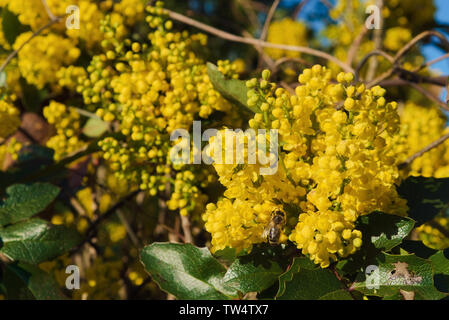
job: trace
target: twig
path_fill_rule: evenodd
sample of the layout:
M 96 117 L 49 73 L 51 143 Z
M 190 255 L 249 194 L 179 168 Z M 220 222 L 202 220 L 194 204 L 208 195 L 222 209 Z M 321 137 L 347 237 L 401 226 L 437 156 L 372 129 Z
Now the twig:
M 57 17 L 53 20 L 52 20 L 45 25 L 40 28 L 29 37 L 31 38 L 28 39 L 20 45 L 17 49 L 10 53 L 0 67 L 0 74 L 11 61 L 23 48 L 26 45 L 33 39 L 37 36 L 39 35 L 45 30 L 61 20 L 64 17 Z
M 287 82 L 281 81 L 280 84 L 283 88 L 287 90 L 291 95 L 295 95 L 295 90 L 286 83 Z
M 359 75 L 361 70 L 366 63 L 371 57 L 376 56 L 381 56 L 388 60 L 390 63 L 394 64 L 394 59 L 391 55 L 381 50 L 377 49 L 370 52 L 364 56 L 357 66 L 355 70 L 355 76 L 357 80 L 361 77 Z M 389 74 L 393 72 L 393 68 L 383 74 L 382 77 L 388 73 Z M 376 80 L 380 79 L 380 77 L 376 79 Z
M 272 20 L 276 10 L 280 2 L 280 0 L 274 0 L 272 5 L 268 13 L 259 39 L 262 41 L 265 41 L 267 36 L 269 26 Z
M 184 235 L 184 242 L 187 243 L 193 243 L 193 237 L 191 231 L 191 225 L 189 217 L 181 215 L 181 223 Z
M 260 59 L 259 62 L 259 67 L 262 59 L 264 61 L 270 70 L 274 70 L 275 68 L 275 64 L 273 60 L 261 47 L 257 46 L 254 47 L 259 54 Z M 244 30 L 242 33 L 242 35 L 246 38 L 253 38 L 252 36 L 248 31 Z
M 376 50 L 380 50 L 382 46 L 382 35 L 383 23 L 384 23 L 382 14 L 380 14 L 380 28 L 374 30 L 374 45 Z M 370 62 L 367 73 L 366 79 L 367 81 L 371 81 L 375 76 L 377 70 L 378 64 L 378 60 L 373 58 Z M 382 12 L 384 4 L 384 0 L 377 0 L 376 4 L 379 9 L 381 13 Z
M 434 101 L 435 102 L 443 109 L 447 111 L 449 111 L 449 106 L 445 103 L 442 101 L 436 96 L 430 92 L 426 90 L 417 84 L 412 82 L 409 82 L 409 85 L 418 91 L 422 94 L 429 99 Z
M 306 4 L 307 4 L 309 0 L 302 0 L 296 7 L 294 11 L 293 12 L 292 17 L 294 20 L 297 19 L 298 16 L 301 11 Z
M 449 58 L 449 53 L 447 53 L 437 58 L 423 64 L 419 67 L 413 70 L 413 72 L 418 72 L 430 66 L 446 59 Z
M 419 80 L 419 83 L 426 84 L 430 84 L 442 87 L 445 87 L 448 83 L 448 76 L 430 77 L 420 76 L 418 80 Z M 384 87 L 389 86 L 400 86 L 409 85 L 409 82 L 414 82 L 410 80 L 405 80 L 400 78 L 396 78 L 394 79 L 382 80 L 382 81 L 378 83 L 380 85 Z
M 449 133 L 448 133 L 429 145 L 411 156 L 399 165 L 400 169 L 404 168 L 409 165 L 415 160 L 423 155 L 429 151 L 439 146 L 449 139 Z
M 46 11 L 51 21 L 52 21 L 56 20 L 56 16 L 54 16 L 50 9 L 46 0 L 41 0 L 42 3 L 45 8 Z
M 354 72 L 353 68 L 331 55 L 318 50 L 306 47 L 271 43 L 252 38 L 246 38 L 229 33 L 197 21 L 175 12 L 165 9 L 164 12 L 172 19 L 186 24 L 192 26 L 226 40 L 256 46 L 292 51 L 300 52 L 325 59 L 333 62 L 340 66 L 344 71 L 353 73 Z
M 368 30 L 365 25 L 362 30 L 356 38 L 350 48 L 348 52 L 348 55 L 346 63 L 350 66 L 352 66 L 358 50 L 365 35 L 367 34 Z
M 410 41 L 394 56 L 395 64 L 399 63 L 401 58 L 413 48 L 417 43 L 426 38 L 433 37 L 431 36 L 439 38 L 441 42 L 447 46 L 449 46 L 449 42 L 443 34 L 437 31 L 433 30 L 428 30 L 430 31 L 425 31 L 421 33 L 414 38 Z
M 75 253 L 96 234 L 97 228 L 102 221 L 109 217 L 113 214 L 127 202 L 137 195 L 140 191 L 141 190 L 136 190 L 123 198 L 103 214 L 96 219 L 88 229 L 85 234 L 83 241 L 75 248 L 72 250 L 71 254 Z
M 128 235 L 133 243 L 135 247 L 139 247 L 139 241 L 135 233 L 124 215 L 121 210 L 117 210 L 117 215 L 121 221 L 125 228 Z

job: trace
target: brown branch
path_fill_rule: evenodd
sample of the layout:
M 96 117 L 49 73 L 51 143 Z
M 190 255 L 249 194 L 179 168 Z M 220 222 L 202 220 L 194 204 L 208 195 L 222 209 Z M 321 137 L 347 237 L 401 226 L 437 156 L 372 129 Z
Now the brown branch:
M 430 92 L 426 90 L 417 84 L 415 83 L 409 82 L 410 86 L 417 90 L 418 91 L 423 95 L 429 99 L 435 102 L 443 109 L 447 111 L 449 111 L 449 106 L 445 103 L 442 101 L 436 96 Z
M 310 0 L 302 0 L 296 7 L 294 11 L 293 12 L 292 17 L 295 21 L 296 19 L 303 8 L 308 2 Z
M 51 21 L 53 21 L 57 19 L 58 18 L 54 15 L 53 14 L 50 9 L 46 0 L 41 0 L 42 3 Z
M 382 44 L 382 31 L 384 22 L 383 20 L 383 16 L 384 15 L 380 14 L 380 28 L 374 30 L 374 45 L 376 50 L 381 50 Z M 366 78 L 367 81 L 370 81 L 375 77 L 378 66 L 378 60 L 373 58 L 370 62 L 367 73 Z M 384 1 L 382 0 L 376 0 L 376 4 L 377 6 L 380 10 L 380 12 L 382 12 L 384 5 Z
M 90 241 L 95 235 L 97 231 L 97 229 L 101 222 L 105 221 L 104 220 L 112 215 L 130 200 L 136 196 L 140 191 L 141 190 L 136 190 L 123 198 L 119 201 L 113 206 L 95 220 L 87 230 L 84 236 L 84 238 L 82 242 L 75 248 L 71 251 L 71 255 L 77 252 L 82 246 Z
M 449 139 L 449 134 L 446 134 L 434 142 L 428 145 L 428 146 L 417 152 L 411 156 L 399 165 L 399 168 L 402 169 L 408 166 L 415 160 L 423 155 L 429 151 L 439 146 Z
M 280 0 L 274 0 L 272 5 L 268 13 L 259 39 L 263 41 L 265 41 L 267 36 L 269 26 L 274 16 L 276 10 L 280 2 Z
M 437 58 L 423 64 L 419 67 L 413 70 L 413 72 L 418 72 L 430 66 L 446 59 L 449 58 L 449 53 L 447 53 Z
M 311 48 L 300 46 L 294 46 L 282 44 L 276 44 L 267 42 L 252 38 L 246 38 L 232 34 L 197 21 L 175 12 L 165 9 L 164 12 L 172 19 L 197 28 L 206 32 L 214 35 L 223 39 L 239 43 L 248 44 L 253 46 L 257 46 L 270 48 L 291 51 L 300 52 L 328 60 L 335 63 L 345 71 L 353 73 L 354 71 L 351 67 L 330 54 Z
M 358 50 L 365 35 L 367 34 L 368 30 L 365 25 L 362 30 L 356 38 L 350 48 L 348 52 L 348 55 L 346 63 L 350 66 L 352 66 Z
M 426 38 L 432 37 L 436 37 L 439 38 L 442 43 L 449 47 L 449 42 L 443 34 L 437 31 L 433 30 L 428 30 L 430 31 L 425 31 L 421 33 L 411 40 L 394 56 L 395 64 L 399 64 L 400 61 L 402 57 L 410 51 L 417 43 Z
M 193 238 L 191 230 L 191 225 L 189 217 L 181 215 L 181 224 L 183 231 L 184 235 L 184 239 L 183 239 L 185 243 L 194 243 L 193 240 Z
M 381 50 L 377 49 L 370 52 L 364 56 L 357 66 L 355 70 L 355 75 L 356 79 L 360 78 L 359 74 L 364 65 L 368 62 L 368 60 L 374 56 L 381 56 L 388 60 L 390 63 L 394 64 L 394 59 L 391 55 Z M 384 75 L 388 73 L 388 72 L 392 73 L 394 71 L 392 70 L 388 70 Z

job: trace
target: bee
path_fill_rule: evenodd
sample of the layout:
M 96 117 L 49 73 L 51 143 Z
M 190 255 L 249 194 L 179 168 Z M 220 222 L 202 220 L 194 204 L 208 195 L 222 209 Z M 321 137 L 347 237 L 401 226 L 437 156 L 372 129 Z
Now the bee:
M 282 210 L 278 209 L 275 209 L 272 213 L 271 221 L 265 229 L 262 236 L 265 239 L 267 239 L 270 245 L 279 245 L 279 240 L 282 232 L 281 228 L 282 229 L 285 224 L 286 219 L 285 218 L 285 214 Z

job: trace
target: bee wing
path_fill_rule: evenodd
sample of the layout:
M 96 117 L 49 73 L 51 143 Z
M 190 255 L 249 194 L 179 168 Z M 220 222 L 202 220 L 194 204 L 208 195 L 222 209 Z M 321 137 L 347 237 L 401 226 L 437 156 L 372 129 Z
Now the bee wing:
M 269 235 L 270 228 L 268 227 L 266 228 L 265 228 L 262 234 L 262 238 L 267 239 Z

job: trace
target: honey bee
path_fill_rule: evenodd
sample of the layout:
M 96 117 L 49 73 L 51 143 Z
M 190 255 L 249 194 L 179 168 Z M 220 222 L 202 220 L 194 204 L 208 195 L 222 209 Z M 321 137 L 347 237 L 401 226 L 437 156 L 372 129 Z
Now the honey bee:
M 285 218 L 285 214 L 282 210 L 278 209 L 275 209 L 272 213 L 271 221 L 265 229 L 262 236 L 265 239 L 267 239 L 270 245 L 279 245 L 279 240 L 282 232 L 281 228 L 282 229 L 285 224 L 286 219 Z

